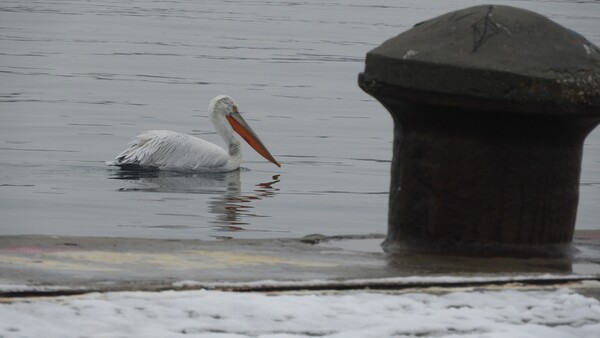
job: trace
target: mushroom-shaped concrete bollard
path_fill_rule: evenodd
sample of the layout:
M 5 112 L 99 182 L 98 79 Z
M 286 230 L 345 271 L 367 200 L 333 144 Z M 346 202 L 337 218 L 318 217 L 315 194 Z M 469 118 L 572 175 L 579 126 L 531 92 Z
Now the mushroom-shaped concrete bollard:
M 383 247 L 389 251 L 412 250 L 512 255 L 564 255 L 569 253 L 575 225 L 583 144 L 585 138 L 600 121 L 600 49 L 578 34 L 534 12 L 506 6 L 478 6 L 449 13 L 416 25 L 411 29 L 387 41 L 367 54 L 365 70 L 359 77 L 359 86 L 379 101 L 392 115 L 395 125 L 389 208 L 388 235 Z

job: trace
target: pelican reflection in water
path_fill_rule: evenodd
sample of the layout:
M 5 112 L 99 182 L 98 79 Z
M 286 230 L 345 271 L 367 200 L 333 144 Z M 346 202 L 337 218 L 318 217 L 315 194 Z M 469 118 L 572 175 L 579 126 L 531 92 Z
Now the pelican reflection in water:
M 261 216 L 251 212 L 252 202 L 266 198 L 273 197 L 278 193 L 279 189 L 273 186 L 279 182 L 280 175 L 276 175 L 262 183 L 255 184 L 255 188 L 252 193 L 242 194 L 241 189 L 240 170 L 225 172 L 212 172 L 194 173 L 174 172 L 154 170 L 149 171 L 131 170 L 117 170 L 111 178 L 137 183 L 138 187 L 121 188 L 120 191 L 135 191 L 169 193 L 181 193 L 214 195 L 208 202 L 208 212 L 216 216 L 214 220 L 210 222 L 216 230 L 225 231 L 234 231 L 247 230 L 242 227 L 247 224 L 243 219 L 247 217 L 259 217 Z

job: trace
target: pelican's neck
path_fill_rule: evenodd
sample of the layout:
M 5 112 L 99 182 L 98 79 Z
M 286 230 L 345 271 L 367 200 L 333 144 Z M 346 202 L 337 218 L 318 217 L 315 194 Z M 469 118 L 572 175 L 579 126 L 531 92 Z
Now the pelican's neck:
M 229 123 L 222 115 L 211 112 L 210 118 L 217 132 L 225 142 L 227 147 L 227 150 L 231 160 L 241 162 L 241 144 L 238 137 Z

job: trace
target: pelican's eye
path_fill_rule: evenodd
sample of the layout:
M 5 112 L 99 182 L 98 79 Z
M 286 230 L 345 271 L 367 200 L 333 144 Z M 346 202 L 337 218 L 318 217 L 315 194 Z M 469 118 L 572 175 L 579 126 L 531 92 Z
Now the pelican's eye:
M 238 109 L 236 105 L 232 105 L 232 113 L 238 113 Z

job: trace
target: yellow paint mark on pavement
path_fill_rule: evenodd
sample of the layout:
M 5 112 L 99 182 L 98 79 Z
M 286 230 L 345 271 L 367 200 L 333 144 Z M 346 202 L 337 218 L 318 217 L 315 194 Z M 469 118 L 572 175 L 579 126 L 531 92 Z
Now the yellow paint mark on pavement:
M 97 251 L 81 251 L 79 252 L 60 252 L 51 254 L 64 259 L 64 258 L 92 263 L 107 265 L 149 265 L 156 266 L 161 269 L 180 269 L 203 268 L 212 266 L 207 262 L 201 262 L 190 260 L 182 255 L 176 255 L 168 253 L 119 252 Z
M 215 251 L 201 250 L 188 251 L 194 254 L 210 257 L 219 265 L 223 266 L 256 265 L 269 265 L 280 264 L 307 267 L 332 267 L 337 265 L 335 264 L 302 260 L 289 259 L 272 256 L 251 254 L 247 253 Z
M 188 270 L 214 268 L 226 268 L 232 266 L 285 265 L 304 267 L 332 267 L 336 264 L 281 257 L 240 252 L 234 252 L 203 250 L 191 250 L 172 253 L 124 252 L 94 251 L 61 251 L 30 254 L 18 254 L 0 255 L 0 264 L 6 264 L 37 269 L 54 270 L 85 271 L 125 271 L 132 269 Z
M 163 254 L 153 254 L 146 258 L 145 263 L 154 265 L 159 266 L 163 269 L 178 269 L 182 270 L 197 269 L 209 268 L 213 266 L 211 262 L 199 260 L 187 259 L 179 255 Z

